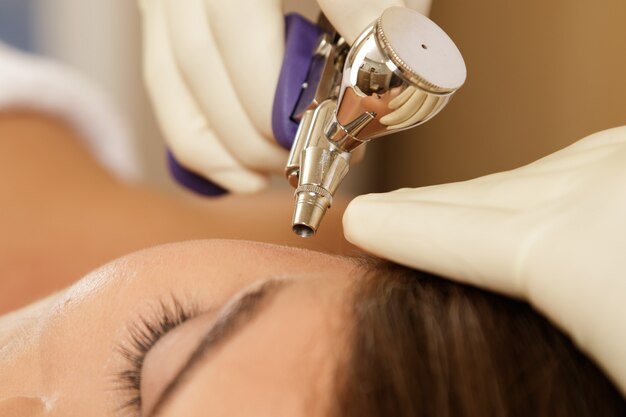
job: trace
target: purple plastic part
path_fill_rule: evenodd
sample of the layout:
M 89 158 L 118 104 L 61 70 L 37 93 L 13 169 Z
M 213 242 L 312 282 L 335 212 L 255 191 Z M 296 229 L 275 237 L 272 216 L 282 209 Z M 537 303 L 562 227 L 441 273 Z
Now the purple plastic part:
M 309 68 L 311 64 L 313 51 L 322 32 L 318 26 L 297 14 L 288 14 L 286 18 L 286 36 L 285 55 L 280 74 L 273 105 L 272 118 L 272 129 L 277 142 L 286 149 L 290 149 L 293 143 L 298 126 L 291 118 L 299 98 L 303 84 L 307 77 Z
M 175 180 L 190 190 L 201 195 L 215 197 L 226 194 L 227 190 L 182 166 L 175 158 L 169 150 L 167 152 L 167 159 L 170 172 Z
M 286 38 L 285 53 L 272 109 L 272 129 L 277 142 L 286 149 L 290 149 L 299 125 L 290 118 L 298 101 L 303 83 L 306 79 L 311 62 L 313 50 L 322 32 L 318 26 L 297 14 L 290 14 L 285 17 L 285 30 Z M 214 197 L 226 194 L 228 191 L 182 166 L 168 149 L 167 156 L 168 164 L 171 175 L 182 185 L 192 191 L 201 195 Z

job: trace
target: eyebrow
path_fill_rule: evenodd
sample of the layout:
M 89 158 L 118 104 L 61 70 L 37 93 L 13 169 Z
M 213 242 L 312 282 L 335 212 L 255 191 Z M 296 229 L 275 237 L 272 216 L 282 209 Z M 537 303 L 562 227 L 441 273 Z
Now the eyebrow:
M 281 279 L 269 279 L 245 292 L 231 303 L 202 339 L 185 364 L 167 386 L 159 397 L 152 410 L 148 413 L 148 417 L 157 417 L 171 399 L 176 391 L 180 389 L 186 379 L 210 353 L 259 315 L 271 299 L 280 291 L 285 288 L 287 283 L 291 283 L 291 280 Z

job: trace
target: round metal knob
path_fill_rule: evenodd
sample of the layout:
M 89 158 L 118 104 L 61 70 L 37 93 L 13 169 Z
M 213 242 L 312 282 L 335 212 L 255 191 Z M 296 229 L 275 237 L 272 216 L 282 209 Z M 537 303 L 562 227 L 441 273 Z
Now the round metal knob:
M 441 28 L 425 16 L 411 9 L 400 7 L 393 7 L 384 11 L 377 23 L 376 34 L 382 48 L 391 60 L 410 81 L 434 93 L 443 93 L 455 91 L 462 86 L 466 78 L 466 67 L 462 56 L 455 44 Z

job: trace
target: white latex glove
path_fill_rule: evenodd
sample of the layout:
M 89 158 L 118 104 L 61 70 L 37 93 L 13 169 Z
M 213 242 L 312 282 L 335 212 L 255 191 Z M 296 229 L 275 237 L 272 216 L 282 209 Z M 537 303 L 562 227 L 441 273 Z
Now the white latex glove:
M 195 172 L 234 192 L 243 193 L 259 191 L 267 185 L 267 173 L 283 171 L 288 153 L 274 142 L 271 127 L 271 114 L 274 95 L 284 54 L 284 21 L 282 0 L 249 1 L 237 0 L 139 0 L 143 18 L 144 58 L 144 77 L 160 124 L 170 148 L 180 163 Z M 427 14 L 431 0 L 365 0 L 319 0 L 319 5 L 341 34 L 351 41 L 386 8 L 399 5 L 407 5 Z
M 344 215 L 345 234 L 349 241 L 372 253 L 395 262 L 527 300 L 573 338 L 578 346 L 593 357 L 626 394 L 626 126 L 592 135 L 562 150 L 521 168 L 464 182 L 362 196 L 352 201 Z

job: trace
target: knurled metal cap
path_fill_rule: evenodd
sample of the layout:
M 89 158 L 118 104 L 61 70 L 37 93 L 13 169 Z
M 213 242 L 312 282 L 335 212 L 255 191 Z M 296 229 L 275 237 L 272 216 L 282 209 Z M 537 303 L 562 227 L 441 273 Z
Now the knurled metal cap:
M 377 22 L 376 27 L 376 36 L 379 43 L 385 53 L 407 79 L 421 88 L 433 93 L 439 94 L 452 93 L 462 86 L 465 81 L 467 75 L 465 63 L 459 50 L 447 34 L 437 25 L 425 16 L 414 10 L 402 7 L 393 7 L 385 10 Z

